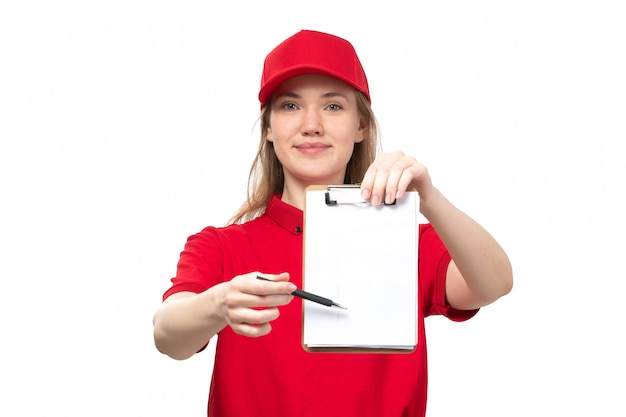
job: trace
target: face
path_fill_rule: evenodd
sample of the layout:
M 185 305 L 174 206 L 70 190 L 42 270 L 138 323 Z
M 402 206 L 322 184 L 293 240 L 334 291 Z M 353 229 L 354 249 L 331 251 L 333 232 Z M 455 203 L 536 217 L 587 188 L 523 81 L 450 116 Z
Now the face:
M 267 140 L 273 143 L 275 152 L 283 167 L 286 187 L 295 182 L 304 187 L 311 184 L 343 184 L 347 164 L 353 152 L 354 145 L 364 139 L 365 125 L 357 110 L 356 94 L 352 87 L 333 77 L 310 74 L 292 78 L 283 83 L 276 91 L 271 103 L 271 112 L 266 136 Z

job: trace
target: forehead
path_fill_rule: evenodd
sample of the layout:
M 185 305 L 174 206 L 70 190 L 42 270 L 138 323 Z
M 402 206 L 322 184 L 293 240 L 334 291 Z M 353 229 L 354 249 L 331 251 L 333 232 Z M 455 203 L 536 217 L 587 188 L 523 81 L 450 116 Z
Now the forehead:
M 309 90 L 319 90 L 323 95 L 330 92 L 339 93 L 350 99 L 354 98 L 355 96 L 354 88 L 342 81 L 336 78 L 330 76 L 318 74 L 306 74 L 291 78 L 282 83 L 276 90 L 274 95 L 276 96 L 288 93 Z

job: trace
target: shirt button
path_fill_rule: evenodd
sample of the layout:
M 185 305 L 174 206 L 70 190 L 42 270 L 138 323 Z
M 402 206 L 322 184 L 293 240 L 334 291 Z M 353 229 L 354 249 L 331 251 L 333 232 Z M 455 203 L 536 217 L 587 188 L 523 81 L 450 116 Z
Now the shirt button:
M 300 226 L 296 226 L 295 231 L 296 233 L 300 233 L 302 230 Z

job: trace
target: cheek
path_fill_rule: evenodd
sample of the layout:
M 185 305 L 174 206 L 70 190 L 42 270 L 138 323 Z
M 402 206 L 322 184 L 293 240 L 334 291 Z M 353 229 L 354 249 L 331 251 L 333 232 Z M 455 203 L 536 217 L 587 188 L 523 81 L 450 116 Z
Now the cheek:
M 349 129 L 351 130 L 345 132 L 343 136 L 345 139 L 346 143 L 349 142 L 353 145 L 357 143 L 362 141 L 364 137 L 362 133 L 363 132 L 358 129 Z
M 296 124 L 292 121 L 281 118 L 276 118 L 271 120 L 271 128 L 268 128 L 268 132 L 269 134 L 268 139 L 272 140 L 272 141 L 277 143 L 284 142 L 289 138 L 294 136 L 297 132 L 296 128 Z
M 286 141 L 282 140 L 281 141 L 281 137 L 274 134 L 273 140 L 267 145 L 272 147 L 275 155 L 279 162 L 283 164 L 285 160 L 285 156 L 288 155 L 289 150 Z

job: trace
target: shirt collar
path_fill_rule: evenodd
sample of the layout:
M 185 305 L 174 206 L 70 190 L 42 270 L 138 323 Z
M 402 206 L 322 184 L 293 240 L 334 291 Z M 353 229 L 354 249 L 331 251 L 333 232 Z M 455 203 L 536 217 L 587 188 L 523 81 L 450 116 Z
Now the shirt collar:
M 274 194 L 271 198 L 269 203 L 266 209 L 265 214 L 278 224 L 280 226 L 289 232 L 294 235 L 300 235 L 303 230 L 303 211 L 286 203 L 280 199 L 279 194 Z

